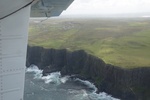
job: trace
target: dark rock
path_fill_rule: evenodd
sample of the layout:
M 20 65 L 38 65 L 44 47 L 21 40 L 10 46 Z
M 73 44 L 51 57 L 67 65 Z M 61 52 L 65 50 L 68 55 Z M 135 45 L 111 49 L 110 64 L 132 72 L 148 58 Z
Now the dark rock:
M 97 87 L 99 92 L 102 91 L 110 94 L 114 96 L 115 97 L 120 98 L 123 100 L 150 100 L 150 68 L 146 67 L 130 69 L 124 69 L 120 67 L 114 66 L 109 64 L 105 64 L 105 62 L 99 58 L 86 53 L 84 50 L 80 50 L 72 52 L 70 52 L 65 49 L 60 50 L 52 49 L 45 49 L 41 47 L 28 47 L 27 58 L 27 62 L 26 64 L 28 68 L 31 64 L 37 65 L 40 69 L 43 69 L 43 75 L 47 75 L 46 74 L 51 72 L 60 71 L 62 75 L 74 75 L 74 77 L 77 77 L 85 80 L 89 80 L 94 83 Z

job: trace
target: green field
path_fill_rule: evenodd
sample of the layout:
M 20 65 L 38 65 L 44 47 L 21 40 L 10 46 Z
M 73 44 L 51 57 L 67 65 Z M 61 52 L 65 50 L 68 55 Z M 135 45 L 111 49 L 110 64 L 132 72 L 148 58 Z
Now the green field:
M 98 57 L 102 59 L 107 63 L 126 68 L 145 67 L 150 67 L 150 20 L 148 19 L 136 18 L 138 19 L 106 19 L 102 18 L 98 19 L 99 18 L 78 19 L 80 18 L 72 19 L 55 19 L 53 18 L 37 24 L 37 20 L 31 20 L 30 22 L 29 33 L 29 45 L 36 46 L 41 46 L 47 48 L 53 48 L 60 49 L 65 48 L 72 51 L 82 49 L 89 53 Z

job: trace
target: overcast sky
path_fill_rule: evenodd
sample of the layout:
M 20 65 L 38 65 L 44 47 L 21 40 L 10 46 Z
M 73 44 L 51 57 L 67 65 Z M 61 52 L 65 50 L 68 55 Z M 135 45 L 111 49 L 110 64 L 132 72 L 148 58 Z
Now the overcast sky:
M 137 13 L 146 12 L 150 12 L 150 0 L 74 0 L 74 1 L 70 6 L 62 15 L 78 15 L 83 14 L 81 15 L 85 14 L 88 15 L 86 14 L 94 15 L 107 14 L 111 14 L 128 13 Z

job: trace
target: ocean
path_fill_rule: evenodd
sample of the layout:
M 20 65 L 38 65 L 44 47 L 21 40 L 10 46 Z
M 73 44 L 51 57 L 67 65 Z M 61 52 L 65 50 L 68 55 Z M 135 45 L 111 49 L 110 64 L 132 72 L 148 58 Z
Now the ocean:
M 86 81 L 76 78 L 72 79 L 70 76 L 66 76 L 62 77 L 60 73 L 61 72 L 56 72 L 50 73 L 46 76 L 43 76 L 42 74 L 42 70 L 39 70 L 37 66 L 34 66 L 26 69 L 25 87 L 24 96 L 24 100 L 119 100 L 121 99 L 114 98 L 110 95 L 104 92 L 98 93 L 96 93 L 97 89 L 93 84 L 88 81 Z

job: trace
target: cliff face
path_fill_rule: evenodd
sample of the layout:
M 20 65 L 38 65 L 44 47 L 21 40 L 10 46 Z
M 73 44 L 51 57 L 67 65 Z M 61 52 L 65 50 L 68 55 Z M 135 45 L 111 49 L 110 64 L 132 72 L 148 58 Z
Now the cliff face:
M 45 49 L 41 47 L 28 47 L 27 58 L 27 66 L 29 66 L 33 64 L 37 65 L 39 68 L 44 70 L 43 72 L 44 76 L 47 73 L 57 71 L 61 71 L 62 76 L 63 75 L 75 75 L 80 78 L 89 80 L 94 83 L 97 87 L 99 91 L 103 91 L 108 93 L 114 96 L 115 97 L 120 98 L 123 100 L 150 100 L 150 68 L 143 68 L 127 69 L 123 69 L 119 67 L 107 64 L 102 60 L 89 54 L 88 54 L 82 50 L 74 51 L 75 52 L 70 52 L 65 49 L 60 50 L 52 49 Z

